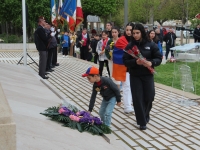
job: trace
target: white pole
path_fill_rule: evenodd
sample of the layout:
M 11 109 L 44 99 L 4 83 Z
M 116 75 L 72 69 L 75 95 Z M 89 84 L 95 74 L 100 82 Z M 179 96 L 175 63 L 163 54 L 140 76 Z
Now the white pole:
M 24 66 L 28 65 L 27 64 L 27 60 L 26 45 L 26 13 L 25 0 L 22 0 L 22 11 L 23 15 L 22 13 L 23 19 L 23 58 Z

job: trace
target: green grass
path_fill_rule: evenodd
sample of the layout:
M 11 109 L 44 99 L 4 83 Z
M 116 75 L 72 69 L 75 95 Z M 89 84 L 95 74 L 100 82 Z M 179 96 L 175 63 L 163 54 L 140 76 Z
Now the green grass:
M 155 69 L 157 73 L 154 77 L 155 81 L 155 82 L 160 83 L 165 85 L 170 86 L 172 87 L 172 81 L 174 81 L 173 83 L 173 87 L 179 89 L 181 89 L 181 78 L 182 76 L 180 72 L 179 71 L 179 67 L 184 64 L 189 66 L 191 68 L 191 72 L 193 81 L 193 83 L 195 90 L 194 92 L 191 91 L 191 93 L 195 93 L 195 94 L 200 95 L 200 64 L 197 62 L 181 62 L 171 63 L 167 62 L 165 65 L 161 65 L 155 68 Z M 196 70 L 198 69 L 199 71 Z M 197 78 L 196 76 L 197 74 Z

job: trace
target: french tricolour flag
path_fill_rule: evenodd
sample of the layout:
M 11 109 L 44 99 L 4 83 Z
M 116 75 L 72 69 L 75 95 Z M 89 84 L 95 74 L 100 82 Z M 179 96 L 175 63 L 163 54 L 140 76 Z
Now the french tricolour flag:
M 77 0 L 77 4 L 76 13 L 76 27 L 82 23 L 83 21 L 83 13 L 81 4 L 81 0 Z
M 68 23 L 70 31 L 74 31 L 75 29 L 76 13 L 76 0 L 65 0 L 65 1 L 59 13 L 59 15 L 68 21 Z

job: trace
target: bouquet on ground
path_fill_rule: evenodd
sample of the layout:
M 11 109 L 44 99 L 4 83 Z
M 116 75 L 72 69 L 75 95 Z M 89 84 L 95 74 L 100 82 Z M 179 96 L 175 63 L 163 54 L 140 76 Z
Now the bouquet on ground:
M 147 61 L 146 58 L 143 57 L 139 50 L 137 46 L 136 45 L 132 47 L 134 48 L 128 50 L 124 50 L 125 52 L 137 59 L 138 59 L 142 60 L 144 64 L 148 62 Z M 151 67 L 147 67 L 152 74 L 155 74 L 156 73 L 154 69 Z
M 58 107 L 51 107 L 45 110 L 45 112 L 39 114 L 45 115 L 45 116 L 50 118 L 55 121 L 63 123 L 63 126 L 73 128 L 71 129 L 76 129 L 81 132 L 87 131 L 95 135 L 109 134 L 111 133 L 111 129 L 100 120 L 100 118 L 92 116 L 91 116 L 89 112 L 85 111 L 79 111 L 75 106 L 71 105 L 65 106 L 67 105 L 61 105 Z

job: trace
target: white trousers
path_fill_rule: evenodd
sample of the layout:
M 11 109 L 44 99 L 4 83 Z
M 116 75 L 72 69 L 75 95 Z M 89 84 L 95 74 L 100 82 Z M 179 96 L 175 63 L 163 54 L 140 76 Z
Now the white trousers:
M 123 82 L 122 83 L 123 97 L 124 109 L 125 112 L 129 112 L 129 111 L 133 110 L 132 101 L 132 96 L 130 86 L 130 76 L 129 72 L 126 72 L 126 80 L 127 81 Z

